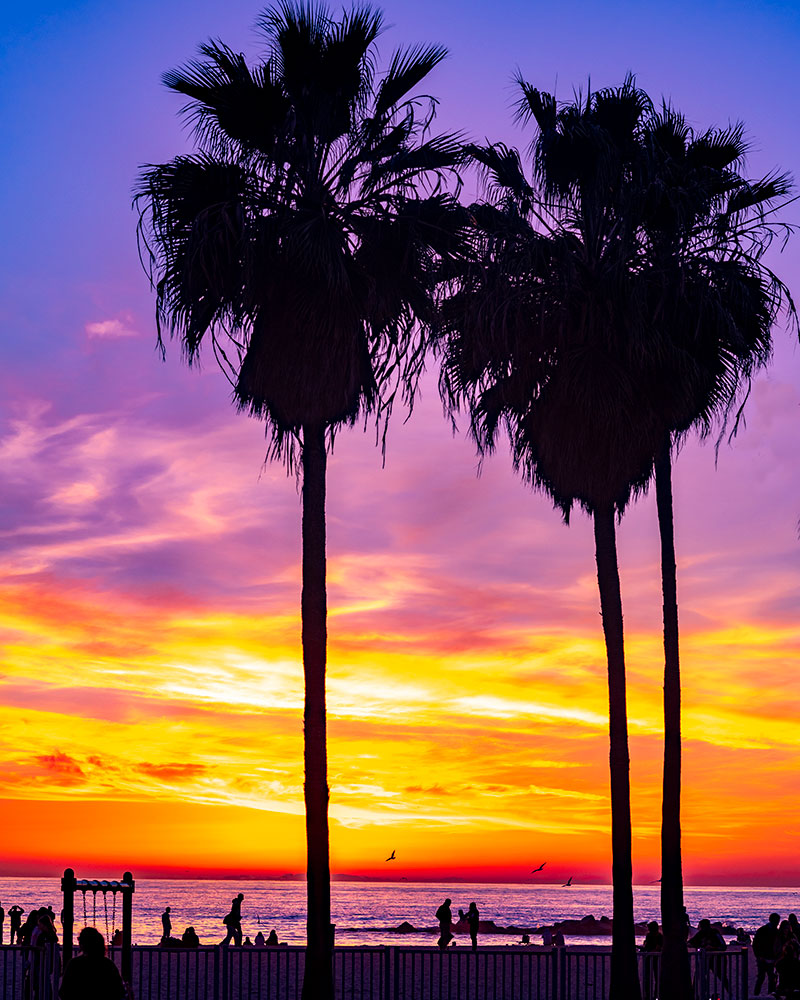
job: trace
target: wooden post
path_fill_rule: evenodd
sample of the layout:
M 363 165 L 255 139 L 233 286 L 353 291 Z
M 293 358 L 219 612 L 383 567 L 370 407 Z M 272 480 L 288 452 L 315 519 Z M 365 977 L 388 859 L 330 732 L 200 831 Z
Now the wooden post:
M 123 876 L 123 882 L 127 884 L 126 888 L 121 890 L 122 898 L 122 939 L 121 972 L 123 981 L 132 984 L 132 900 L 135 884 L 131 872 L 125 872 Z
M 75 876 L 73 869 L 67 868 L 64 872 L 61 885 L 63 896 L 62 925 L 62 969 L 72 958 L 73 946 L 74 908 Z

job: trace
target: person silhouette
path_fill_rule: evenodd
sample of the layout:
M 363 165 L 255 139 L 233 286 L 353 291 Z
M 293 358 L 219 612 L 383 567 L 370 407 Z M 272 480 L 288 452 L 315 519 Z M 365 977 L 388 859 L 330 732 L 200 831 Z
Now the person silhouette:
M 658 922 L 654 920 L 647 924 L 647 932 L 640 950 L 646 955 L 643 959 L 643 994 L 644 1000 L 649 1000 L 657 995 L 660 971 L 660 953 L 663 948 L 663 936 L 660 932 Z
M 171 913 L 171 907 L 167 906 L 161 916 L 162 926 L 163 931 L 162 936 L 162 941 L 167 941 L 170 939 L 172 930 L 172 925 L 170 913 Z
M 193 926 L 188 926 L 184 931 L 181 939 L 185 948 L 196 948 L 200 946 L 200 941 L 195 929 Z
M 260 929 L 256 934 L 254 940 L 254 946 L 258 948 L 262 948 L 266 946 L 266 941 L 262 931 Z
M 436 918 L 439 924 L 440 932 L 440 936 L 437 943 L 441 951 L 445 950 L 453 937 L 451 929 L 452 921 L 451 898 L 446 898 L 444 902 L 436 911 Z
M 640 950 L 644 952 L 660 952 L 663 948 L 663 936 L 659 929 L 658 921 L 652 921 L 647 924 L 647 932 Z
M 270 932 L 266 940 L 266 945 L 271 946 L 275 946 L 279 945 L 279 940 L 275 929 L 273 928 Z
M 25 912 L 23 908 L 15 904 L 10 907 L 8 912 L 9 922 L 9 943 L 14 944 L 16 939 L 17 944 L 22 942 L 20 936 L 22 920 L 22 914 Z
M 241 946 L 242 942 L 241 913 L 241 907 L 244 897 L 244 893 L 240 893 L 232 900 L 230 913 L 223 920 L 227 927 L 227 934 L 223 944 L 228 944 L 232 939 L 235 945 Z
M 471 946 L 473 951 L 477 951 L 477 940 L 479 928 L 479 912 L 474 901 L 470 903 L 466 916 L 469 928 L 469 932 L 471 940 Z
M 778 982 L 776 989 L 776 996 L 792 1000 L 796 1000 L 800 995 L 800 958 L 798 958 L 798 944 L 793 938 L 784 943 L 781 953 L 776 962 L 775 966 Z
M 5 909 L 0 904 L 0 945 L 4 944 L 4 931 L 5 913 Z
M 757 965 L 757 973 L 754 988 L 755 995 L 759 995 L 766 977 L 768 981 L 768 993 L 774 993 L 777 985 L 775 971 L 776 953 L 780 915 L 776 913 L 771 913 L 767 924 L 760 927 L 755 933 L 752 944 L 753 951 Z
M 90 997 L 98 997 L 120 1000 L 125 996 L 125 988 L 120 974 L 114 962 L 105 955 L 105 942 L 100 932 L 95 927 L 84 927 L 77 938 L 81 954 L 71 959 L 65 968 L 58 996 L 63 1000 L 86 1000 Z

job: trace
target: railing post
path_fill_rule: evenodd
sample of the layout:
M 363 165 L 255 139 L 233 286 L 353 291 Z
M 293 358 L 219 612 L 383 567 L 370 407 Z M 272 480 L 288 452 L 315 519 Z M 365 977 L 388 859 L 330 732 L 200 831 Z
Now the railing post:
M 383 978 L 383 1000 L 391 1000 L 391 990 L 390 983 L 392 962 L 391 959 L 392 947 L 387 947 L 384 952 L 383 959 L 383 968 L 382 972 Z
M 229 978 L 228 974 L 229 966 L 229 945 L 218 945 L 221 960 L 220 963 L 221 978 L 220 991 L 220 1000 L 228 1000 L 229 994 Z
M 220 995 L 219 986 L 219 975 L 220 971 L 219 966 L 219 945 L 215 945 L 212 951 L 212 964 L 213 1000 L 219 1000 Z M 208 982 L 208 968 L 206 968 L 206 982 Z
M 740 960 L 741 978 L 740 996 L 743 1000 L 747 1000 L 749 993 L 749 970 L 748 968 L 749 956 L 747 947 L 742 947 Z

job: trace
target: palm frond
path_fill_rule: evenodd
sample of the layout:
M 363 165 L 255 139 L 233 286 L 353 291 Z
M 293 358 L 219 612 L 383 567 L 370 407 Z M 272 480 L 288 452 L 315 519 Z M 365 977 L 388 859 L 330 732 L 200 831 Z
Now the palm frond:
M 395 51 L 391 59 L 389 66 L 377 90 L 373 113 L 373 117 L 378 121 L 383 121 L 409 94 L 447 55 L 447 49 L 440 45 L 417 45 Z
M 324 4 L 283 1 L 263 12 L 257 24 L 267 44 L 266 60 L 253 66 L 220 41 L 201 46 L 199 59 L 165 76 L 167 86 L 189 98 L 185 110 L 201 152 L 143 169 L 135 195 L 141 256 L 156 293 L 158 326 L 180 339 L 188 361 L 196 363 L 206 342 L 232 384 L 237 407 L 265 421 L 271 453 L 294 468 L 305 425 L 326 426 L 330 445 L 338 428 L 372 416 L 384 433 L 395 399 L 411 407 L 425 359 L 437 288 L 458 270 L 466 217 L 447 190 L 460 185 L 459 168 L 465 158 L 461 136 L 430 133 L 437 102 L 411 92 L 445 54 L 441 46 L 416 46 L 396 51 L 383 78 L 378 78 L 375 43 L 383 28 L 382 13 L 363 3 L 334 16 Z

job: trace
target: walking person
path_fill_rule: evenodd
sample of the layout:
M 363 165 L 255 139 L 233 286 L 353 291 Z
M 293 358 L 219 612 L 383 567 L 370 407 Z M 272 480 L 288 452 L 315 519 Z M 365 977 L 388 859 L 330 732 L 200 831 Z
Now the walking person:
M 240 893 L 232 900 L 230 912 L 223 918 L 223 922 L 227 927 L 227 934 L 223 944 L 228 945 L 232 939 L 235 945 L 241 946 L 242 942 L 241 911 L 241 907 L 244 897 L 244 893 Z
M 444 951 L 447 947 L 453 937 L 451 928 L 452 922 L 452 913 L 451 906 L 452 900 L 447 897 L 444 902 L 436 911 L 436 918 L 439 924 L 440 930 L 440 936 L 437 943 L 440 950 Z
M 466 916 L 469 927 L 469 932 L 471 940 L 471 946 L 474 953 L 477 949 L 477 940 L 479 928 L 479 912 L 474 901 L 470 903 Z
M 777 958 L 776 951 L 780 918 L 779 913 L 772 913 L 769 917 L 768 923 L 759 928 L 754 935 L 752 946 L 757 965 L 757 974 L 754 986 L 755 995 L 759 995 L 766 976 L 768 983 L 768 993 L 774 994 L 776 987 L 775 963 Z

